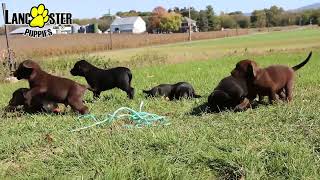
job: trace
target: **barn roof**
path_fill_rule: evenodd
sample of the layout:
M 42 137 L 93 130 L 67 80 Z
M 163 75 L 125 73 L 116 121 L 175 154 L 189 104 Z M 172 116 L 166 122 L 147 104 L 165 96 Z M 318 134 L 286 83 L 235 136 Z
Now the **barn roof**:
M 183 17 L 183 21 L 186 22 L 191 23 L 195 23 L 198 22 L 194 20 L 187 17 Z
M 28 27 L 20 27 L 10 32 L 9 34 L 24 34 L 27 28 L 30 28 Z
M 115 26 L 116 25 L 123 25 L 134 24 L 140 17 L 138 16 L 134 16 L 136 17 L 126 17 L 124 18 L 118 17 L 113 21 L 111 25 Z

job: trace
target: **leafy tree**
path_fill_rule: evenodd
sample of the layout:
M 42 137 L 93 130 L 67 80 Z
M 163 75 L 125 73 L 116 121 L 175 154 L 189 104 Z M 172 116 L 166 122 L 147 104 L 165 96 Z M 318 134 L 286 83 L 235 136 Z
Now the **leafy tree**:
M 147 29 L 148 29 L 148 32 L 151 32 L 155 30 L 160 31 L 160 25 L 162 17 L 164 17 L 167 13 L 166 9 L 160 6 L 159 6 L 155 8 L 154 8 L 152 12 L 152 14 L 149 18 L 149 21 Z
M 320 13 L 320 9 L 316 9 L 318 10 L 312 10 L 310 18 L 312 22 L 312 24 L 318 24 L 319 22 Z
M 280 17 L 280 26 L 284 26 L 295 25 L 296 23 L 297 15 L 298 14 L 289 12 L 285 12 L 281 14 Z
M 238 27 L 242 28 L 246 28 L 250 27 L 250 17 L 246 16 L 245 16 L 242 14 L 238 14 L 230 16 L 235 20 Z
M 149 12 L 141 12 L 133 10 L 131 10 L 127 12 L 122 12 L 120 11 L 116 13 L 117 16 L 124 17 L 140 16 L 149 16 L 153 13 Z
M 216 17 L 212 6 L 210 5 L 207 6 L 205 11 L 207 16 L 208 22 L 209 30 L 214 30 L 218 29 L 220 22 L 219 24 L 219 19 L 217 18 Z
M 163 31 L 170 32 L 175 32 L 179 30 L 181 25 L 181 15 L 174 12 L 172 12 L 165 15 L 161 18 L 160 27 Z
M 160 17 L 166 15 L 167 13 L 166 9 L 161 6 L 157 6 L 159 7 L 154 8 L 152 12 L 152 15 L 155 16 L 159 16 Z
M 252 23 L 254 27 L 259 28 L 266 27 L 267 21 L 266 14 L 264 10 L 256 10 L 252 13 L 251 18 L 251 23 Z
M 266 9 L 264 10 L 266 14 L 267 22 L 267 26 L 280 26 L 281 24 L 281 15 L 284 11 L 283 9 L 276 6 L 272 6 L 270 9 Z
M 196 20 L 199 18 L 199 12 L 193 7 L 190 8 L 190 13 L 191 19 Z M 177 13 L 179 13 L 184 17 L 189 17 L 189 8 L 185 7 L 182 9 L 181 8 L 178 12 L 174 11 Z
M 114 18 L 111 16 L 103 16 L 101 17 L 100 17 L 97 23 L 98 23 L 98 28 L 103 32 L 109 29 L 111 24 L 112 23 Z
M 242 11 L 237 11 L 229 13 L 229 15 L 243 15 Z
M 303 13 L 301 17 L 302 19 L 302 25 L 308 25 L 310 22 L 311 15 L 311 11 L 306 11 L 304 12 Z
M 207 16 L 206 11 L 202 10 L 199 12 L 199 18 L 197 19 L 198 21 L 199 30 L 202 31 L 206 32 L 207 31 L 209 30 L 209 24 Z
M 117 12 L 116 15 L 122 17 L 128 17 L 135 16 L 139 16 L 139 13 L 138 12 L 134 10 L 131 10 L 127 12 Z
M 144 17 L 153 15 L 152 14 L 152 12 L 139 12 L 139 16 Z
M 227 15 L 221 15 L 220 17 L 221 27 L 226 28 L 235 28 L 237 27 L 237 23 L 234 18 L 231 17 L 233 16 Z

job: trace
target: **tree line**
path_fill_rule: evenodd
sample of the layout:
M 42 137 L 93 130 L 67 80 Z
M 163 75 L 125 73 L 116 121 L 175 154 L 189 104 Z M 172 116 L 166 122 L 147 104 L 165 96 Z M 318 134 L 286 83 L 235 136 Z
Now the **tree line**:
M 191 19 L 196 20 L 199 31 L 205 32 L 208 31 L 220 30 L 223 28 L 259 28 L 280 26 L 301 25 L 318 24 L 320 27 L 320 9 L 297 12 L 285 11 L 282 7 L 274 6 L 260 10 L 255 10 L 250 14 L 245 14 L 241 11 L 237 11 L 228 13 L 222 12 L 218 15 L 214 10 L 213 6 L 209 5 L 204 10 L 197 10 L 193 7 L 190 8 Z M 176 7 L 167 9 L 160 6 L 155 8 L 150 12 L 141 12 L 133 10 L 125 12 L 117 12 L 116 15 L 121 17 L 140 16 L 146 21 L 148 32 L 155 32 L 159 33 L 168 32 L 178 32 L 182 22 L 182 17 L 189 17 L 189 8 L 182 8 Z M 100 30 L 106 31 L 110 26 L 115 17 L 108 14 L 106 14 L 99 18 L 83 19 L 74 19 L 74 23 L 81 25 L 92 24 L 97 23 Z M 3 34 L 3 26 L 0 29 L 0 34 Z
M 193 7 L 190 8 L 190 15 L 192 19 L 197 21 L 197 25 L 200 31 L 206 31 L 221 30 L 221 28 L 258 28 L 282 26 L 299 25 L 320 24 L 320 9 L 311 10 L 307 10 L 299 12 L 289 11 L 285 11 L 282 7 L 274 6 L 260 10 L 255 10 L 249 14 L 245 14 L 241 11 L 237 11 L 228 13 L 222 12 L 218 15 L 214 10 L 213 6 L 209 5 L 203 10 L 197 10 Z M 172 32 L 176 31 L 181 24 L 179 17 L 189 17 L 189 8 L 185 7 L 183 8 L 175 7 L 167 10 L 162 7 L 157 7 L 151 12 L 138 12 L 134 10 L 126 12 L 118 12 L 115 14 L 122 17 L 131 16 L 142 16 L 147 23 L 147 26 L 149 31 L 156 29 L 172 31 Z

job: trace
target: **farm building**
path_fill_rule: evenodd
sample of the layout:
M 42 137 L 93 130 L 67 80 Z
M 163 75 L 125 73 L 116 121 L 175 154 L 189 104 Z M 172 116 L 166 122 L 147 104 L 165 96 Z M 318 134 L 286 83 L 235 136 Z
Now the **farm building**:
M 97 33 L 101 34 L 103 32 L 98 28 L 98 24 L 86 24 L 88 25 L 80 26 L 79 27 L 78 33 Z
M 196 24 L 196 21 L 191 19 L 187 17 L 183 17 L 182 19 L 182 23 L 180 29 L 181 32 L 189 32 L 189 27 L 191 24 L 192 32 L 198 32 L 198 28 Z
M 76 24 L 73 24 L 69 26 L 63 26 L 51 25 L 47 25 L 42 28 L 34 28 L 32 29 L 39 30 L 44 30 L 51 29 L 53 34 L 66 34 L 79 33 L 81 26 L 80 26 Z M 11 35 L 15 35 L 24 34 L 25 32 L 29 27 L 25 26 L 24 27 L 20 27 L 14 30 L 9 33 Z
M 137 34 L 146 32 L 146 23 L 142 18 L 137 16 L 138 17 L 124 17 L 126 18 L 116 17 L 116 19 L 112 22 L 111 27 L 111 32 L 119 32 L 117 33 L 126 32 L 133 33 Z

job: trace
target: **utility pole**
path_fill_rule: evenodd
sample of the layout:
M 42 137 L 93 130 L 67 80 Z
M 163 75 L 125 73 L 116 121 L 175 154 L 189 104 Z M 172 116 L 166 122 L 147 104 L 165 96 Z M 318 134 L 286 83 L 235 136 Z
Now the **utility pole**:
M 7 26 L 5 23 L 4 25 L 6 40 L 7 49 L 8 57 L 8 62 L 7 62 L 9 66 L 9 70 L 12 71 L 14 70 L 11 68 L 15 68 L 13 66 L 13 60 L 11 59 L 11 55 L 9 43 L 8 38 Z M 4 3 L 2 3 L 2 7 L 3 13 L 4 22 L 6 22 L 5 20 L 5 16 L 6 4 Z
M 188 22 L 189 26 L 189 41 L 192 41 L 191 32 L 191 28 L 192 24 L 191 19 L 191 6 L 189 6 L 189 21 L 191 22 Z
M 111 20 L 110 29 L 109 27 L 110 31 L 109 33 L 110 39 L 110 49 L 112 50 L 113 49 L 112 36 L 112 31 L 111 26 L 113 18 L 112 17 L 110 9 L 109 10 L 108 16 L 112 19 Z

